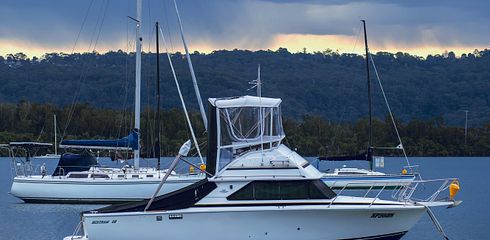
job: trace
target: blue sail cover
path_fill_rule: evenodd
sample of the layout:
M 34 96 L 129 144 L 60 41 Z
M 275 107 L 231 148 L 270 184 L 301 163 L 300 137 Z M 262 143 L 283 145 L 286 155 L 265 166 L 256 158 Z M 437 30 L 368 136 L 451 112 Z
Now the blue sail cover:
M 88 148 L 95 148 L 99 147 L 104 148 L 130 148 L 133 150 L 138 150 L 139 146 L 138 141 L 138 130 L 134 128 L 129 135 L 120 139 L 116 140 L 63 140 L 60 145 L 67 146 L 74 146 L 81 147 L 85 146 Z

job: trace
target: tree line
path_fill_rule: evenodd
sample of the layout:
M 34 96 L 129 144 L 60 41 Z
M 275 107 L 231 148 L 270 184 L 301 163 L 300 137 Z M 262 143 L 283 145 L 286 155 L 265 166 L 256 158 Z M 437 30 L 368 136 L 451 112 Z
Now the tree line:
M 61 107 L 50 104 L 43 104 L 26 101 L 21 101 L 16 104 L 6 103 L 0 103 L 0 143 L 7 143 L 11 141 L 30 141 L 53 142 L 54 132 L 53 114 L 57 116 L 57 132 L 60 139 L 114 139 L 126 136 L 133 127 L 133 114 L 131 109 L 116 109 L 98 108 L 86 103 Z M 466 139 L 464 128 L 446 124 L 443 117 L 438 117 L 427 120 L 413 119 L 407 121 L 395 120 L 405 148 L 409 156 L 490 156 L 490 122 L 482 126 L 468 128 Z M 310 114 L 299 118 L 283 117 L 284 130 L 287 136 L 283 143 L 296 150 L 301 154 L 307 156 L 358 154 L 366 149 L 368 136 L 368 120 L 363 118 L 353 122 L 341 122 L 330 120 L 322 116 Z M 161 150 L 163 155 L 174 156 L 183 142 L 191 138 L 181 109 L 168 109 L 161 112 Z M 375 146 L 384 147 L 396 147 L 399 143 L 391 118 L 373 118 L 373 138 Z M 148 107 L 142 111 L 141 128 L 143 151 L 151 151 L 154 142 L 157 137 L 155 123 L 156 114 L 154 108 Z M 189 114 L 200 143 L 205 143 L 207 139 L 199 113 L 194 111 Z M 387 155 L 399 155 L 400 152 L 393 151 L 383 153 Z

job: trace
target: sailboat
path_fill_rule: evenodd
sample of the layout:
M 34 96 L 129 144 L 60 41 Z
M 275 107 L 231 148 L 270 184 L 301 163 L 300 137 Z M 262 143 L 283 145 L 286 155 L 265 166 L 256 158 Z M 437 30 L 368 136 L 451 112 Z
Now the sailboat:
M 62 156 L 58 154 L 57 137 L 57 124 L 56 115 L 54 115 L 53 118 L 54 130 L 54 145 L 53 143 L 54 149 L 54 154 L 48 154 L 50 153 L 40 156 L 34 156 L 33 159 L 58 159 Z
M 351 161 L 355 160 L 370 161 L 371 169 L 364 169 L 348 167 L 337 168 L 332 171 L 334 172 L 324 172 L 321 180 L 331 188 L 335 190 L 354 190 L 375 188 L 400 188 L 404 186 L 409 186 L 415 178 L 415 175 L 411 174 L 388 174 L 372 170 L 374 157 L 371 151 L 371 156 L 366 153 L 355 156 L 327 157 L 319 157 L 319 160 L 324 161 Z M 249 84 L 253 86 L 247 90 L 256 89 L 257 97 L 262 97 L 262 89 L 261 70 L 260 65 L 258 65 L 257 74 L 257 79 L 250 81 Z M 368 149 L 372 149 L 370 141 Z
M 64 240 L 135 239 L 162 239 L 185 240 L 197 237 L 204 240 L 249 239 L 293 240 L 334 239 L 401 239 L 431 206 L 454 206 L 454 200 L 434 200 L 447 189 L 446 184 L 428 200 L 411 200 L 412 188 L 403 188 L 396 192 L 397 200 L 385 200 L 378 198 L 383 189 L 374 197 L 355 197 L 338 195 L 322 181 L 323 174 L 304 158 L 281 143 L 286 136 L 283 130 L 280 109 L 281 99 L 249 96 L 227 98 L 209 98 L 208 144 L 206 178 L 178 191 L 160 196 L 153 195 L 151 199 L 135 203 L 115 205 L 82 213 L 80 222 L 76 228 L 75 234 L 82 230 L 80 235 L 68 236 Z M 168 186 L 166 175 L 155 190 L 155 194 Z M 187 142 L 180 151 L 183 155 L 189 147 Z M 177 156 L 169 170 L 180 161 L 180 156 Z
M 368 169 L 349 167 L 335 168 L 333 171 L 324 173 L 322 180 L 333 189 L 365 189 L 386 187 L 391 188 L 399 188 L 405 186 L 409 186 L 415 179 L 414 168 L 409 163 L 401 142 L 401 138 L 399 137 L 400 144 L 396 147 L 377 147 L 373 146 L 372 133 L 373 133 L 372 124 L 372 100 L 370 70 L 369 63 L 370 55 L 368 45 L 368 41 L 365 20 L 361 20 L 363 24 L 365 49 L 366 55 L 366 69 L 368 97 L 368 101 L 369 133 L 367 150 L 360 154 L 351 156 L 326 156 L 318 157 L 318 161 L 368 161 L 370 168 Z M 375 165 L 384 166 L 384 157 L 375 157 L 375 150 L 402 150 L 408 163 L 407 167 L 410 172 L 404 168 L 400 174 L 388 174 L 374 170 Z
M 19 165 L 26 166 L 31 171 L 19 171 L 14 178 L 10 193 L 14 196 L 21 199 L 25 202 L 62 203 L 108 203 L 138 201 L 149 198 L 160 181 L 162 176 L 169 174 L 167 187 L 156 195 L 160 195 L 181 189 L 201 180 L 205 177 L 204 171 L 205 165 L 195 166 L 199 170 L 185 174 L 178 174 L 172 170 L 140 166 L 140 114 L 141 72 L 141 54 L 142 38 L 140 37 L 142 5 L 142 0 L 137 0 L 136 29 L 136 51 L 135 124 L 134 128 L 128 136 L 115 140 L 63 140 L 59 147 L 74 149 L 84 149 L 81 154 L 66 153 L 61 156 L 56 169 L 52 175 L 39 174 L 32 168 L 30 159 L 19 161 L 17 157 L 12 157 L 15 166 Z M 87 152 L 89 150 L 133 151 L 134 159 L 134 166 L 127 165 L 121 168 L 110 168 L 98 166 L 96 159 Z M 169 54 L 167 49 L 167 53 L 188 125 L 202 163 L 203 162 L 196 138 L 193 130 Z M 194 81 L 195 80 L 189 56 L 188 59 Z M 163 32 L 156 26 L 157 38 L 159 30 L 163 38 Z M 197 82 L 194 82 L 196 91 L 198 94 Z M 206 122 L 204 113 L 202 121 Z M 188 50 L 184 40 L 187 55 Z M 182 39 L 184 39 L 181 26 Z M 176 2 L 175 7 L 178 15 Z

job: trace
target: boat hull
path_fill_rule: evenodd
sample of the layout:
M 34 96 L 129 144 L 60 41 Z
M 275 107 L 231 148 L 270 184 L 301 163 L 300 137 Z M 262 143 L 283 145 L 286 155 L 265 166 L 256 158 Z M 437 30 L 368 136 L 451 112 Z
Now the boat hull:
M 265 239 L 278 240 L 361 239 L 399 239 L 418 221 L 425 210 L 423 206 L 393 206 L 359 205 L 336 205 L 329 206 L 325 205 L 311 206 L 275 206 L 253 207 L 210 207 L 206 208 L 196 207 L 182 210 L 159 212 L 120 213 L 104 214 L 84 214 L 83 218 L 84 238 L 92 240 L 111 239 L 148 239 L 159 239 L 186 240 L 198 237 L 199 239 L 226 240 Z
M 160 181 L 154 180 L 120 180 L 90 179 L 78 180 L 68 179 L 16 177 L 13 182 L 10 194 L 21 199 L 25 202 L 32 203 L 56 203 L 101 204 L 137 201 L 150 198 L 153 194 Z M 203 178 L 202 177 L 189 178 L 183 179 L 177 177 L 173 178 L 166 183 L 159 193 L 159 195 L 171 192 L 185 187 L 202 179 Z

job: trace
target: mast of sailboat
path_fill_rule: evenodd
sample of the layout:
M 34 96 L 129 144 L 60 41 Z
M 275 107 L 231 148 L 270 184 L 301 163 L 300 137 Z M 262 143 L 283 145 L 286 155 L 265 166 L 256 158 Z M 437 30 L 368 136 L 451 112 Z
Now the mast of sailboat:
M 54 114 L 54 120 L 53 118 L 54 122 L 54 152 L 56 156 L 57 154 L 57 125 L 56 114 Z
M 159 44 L 159 24 L 160 23 L 156 22 L 156 28 L 155 26 L 156 36 L 156 66 L 157 64 L 156 73 L 157 76 L 156 81 L 157 90 L 156 88 L 157 95 L 156 93 L 157 103 L 157 116 L 156 120 L 157 134 L 157 139 L 155 145 L 155 152 L 157 159 L 157 170 L 160 170 L 160 160 L 161 162 L 160 155 L 160 144 L 161 136 L 160 138 L 161 133 L 160 124 L 160 75 Z
M 192 63 L 191 59 L 185 39 L 183 31 L 183 28 L 179 12 L 176 1 L 174 0 L 173 1 L 174 5 L 179 24 L 181 37 L 184 47 L 186 53 L 186 57 L 190 71 L 194 87 L 200 110 L 201 116 L 206 130 L 207 132 L 207 118 L 203 105 L 202 100 L 197 82 Z
M 368 119 L 369 117 L 368 144 L 368 148 L 367 157 L 369 161 L 370 165 L 370 169 L 373 170 L 373 156 L 372 135 L 372 103 L 371 82 L 370 78 L 369 59 L 369 54 L 368 41 L 366 28 L 366 24 L 365 20 L 361 20 L 363 24 L 364 34 L 365 49 L 366 55 L 366 66 L 368 93 L 368 109 L 369 114 Z
M 137 143 L 138 141 L 138 146 L 136 150 L 134 150 L 134 167 L 136 170 L 139 169 L 140 153 L 140 121 L 141 87 L 141 54 L 142 40 L 140 30 L 141 32 L 141 26 L 142 4 L 142 0 L 136 0 L 137 5 L 136 10 L 136 56 L 135 79 L 135 128 L 138 132 Z

